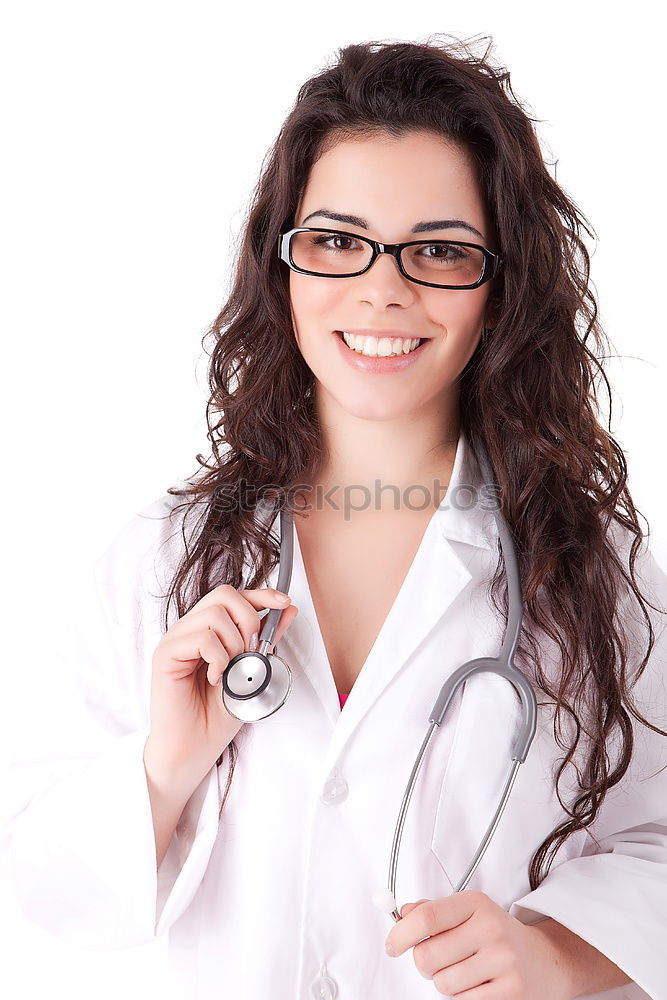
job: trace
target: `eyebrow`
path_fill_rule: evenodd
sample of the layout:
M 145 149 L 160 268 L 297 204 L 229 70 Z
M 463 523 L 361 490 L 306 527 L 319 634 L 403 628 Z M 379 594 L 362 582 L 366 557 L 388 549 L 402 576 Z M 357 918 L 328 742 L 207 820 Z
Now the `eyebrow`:
M 454 219 L 424 221 L 416 223 L 411 229 L 411 233 L 421 233 L 447 229 L 458 228 L 466 230 L 482 239 L 485 239 L 480 231 L 466 221 Z M 368 230 L 368 224 L 365 220 L 357 216 L 333 212 L 332 210 L 322 208 L 311 213 L 301 222 L 302 227 L 313 217 L 317 216 L 359 227 Z

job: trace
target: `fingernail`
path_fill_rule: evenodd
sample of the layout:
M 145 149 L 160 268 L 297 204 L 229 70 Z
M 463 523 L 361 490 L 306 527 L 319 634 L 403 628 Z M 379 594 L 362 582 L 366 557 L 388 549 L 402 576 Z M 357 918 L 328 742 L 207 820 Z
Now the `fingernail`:
M 252 634 L 249 645 L 250 651 L 256 651 L 258 647 L 258 633 L 256 632 Z
M 387 944 L 386 943 L 385 948 L 387 955 L 391 957 L 395 957 L 397 953 L 395 949 L 391 944 Z
M 289 596 L 281 593 L 280 592 L 277 596 L 278 599 L 282 601 L 288 601 L 290 600 Z

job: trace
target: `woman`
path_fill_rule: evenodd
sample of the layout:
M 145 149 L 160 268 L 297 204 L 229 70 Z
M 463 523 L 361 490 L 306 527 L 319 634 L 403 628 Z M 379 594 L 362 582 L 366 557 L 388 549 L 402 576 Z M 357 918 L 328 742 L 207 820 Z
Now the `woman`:
M 262 173 L 241 246 L 231 296 L 213 325 L 208 421 L 213 460 L 181 490 L 174 489 L 130 522 L 95 568 L 99 603 L 81 614 L 75 659 L 89 734 L 84 768 L 70 765 L 15 820 L 12 854 L 17 893 L 31 918 L 81 947 L 116 947 L 140 943 L 169 929 L 172 970 L 180 997 L 383 997 L 451 996 L 554 1000 L 608 991 L 608 997 L 667 997 L 667 778 L 664 759 L 665 578 L 644 549 L 622 450 L 597 420 L 594 376 L 604 339 L 589 283 L 584 218 L 546 170 L 531 122 L 511 91 L 509 74 L 460 46 L 395 43 L 346 46 L 334 64 L 303 85 Z M 525 604 L 517 662 L 538 693 L 537 733 L 496 834 L 466 891 L 452 893 L 485 829 L 509 765 L 517 701 L 509 684 L 488 674 L 469 679 L 441 726 L 416 789 L 402 843 L 399 892 L 427 895 L 403 907 L 395 925 L 373 905 L 373 892 L 383 886 L 399 804 L 436 695 L 447 675 L 471 657 L 496 655 L 506 619 L 506 589 L 496 533 L 470 440 L 484 442 L 517 548 Z M 262 610 L 284 608 L 274 642 L 293 669 L 293 691 L 281 709 L 257 724 L 241 724 L 221 702 L 221 677 L 232 656 L 256 648 Z M 289 598 L 277 593 L 276 511 L 289 502 L 294 514 L 295 560 Z

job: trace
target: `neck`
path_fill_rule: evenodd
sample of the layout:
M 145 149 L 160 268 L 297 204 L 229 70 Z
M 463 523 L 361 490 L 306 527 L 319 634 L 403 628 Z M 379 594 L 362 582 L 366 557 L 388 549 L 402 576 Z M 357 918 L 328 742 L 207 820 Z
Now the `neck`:
M 437 507 L 442 500 L 451 476 L 460 430 L 458 398 L 434 400 L 420 410 L 393 418 L 377 419 L 357 416 L 343 409 L 334 398 L 322 391 L 316 397 L 317 412 L 323 440 L 322 458 L 319 464 L 304 480 L 311 491 L 307 501 L 313 505 L 317 498 L 334 491 L 333 501 L 340 506 L 345 500 L 358 510 L 397 509 L 416 511 Z

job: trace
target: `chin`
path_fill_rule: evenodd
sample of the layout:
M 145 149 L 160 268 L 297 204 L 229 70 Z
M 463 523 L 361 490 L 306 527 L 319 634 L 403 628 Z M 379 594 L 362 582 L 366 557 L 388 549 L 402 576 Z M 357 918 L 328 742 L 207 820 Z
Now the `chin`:
M 415 409 L 417 404 L 414 398 L 401 405 L 395 394 L 383 398 L 380 393 L 374 394 L 368 392 L 353 398 L 343 393 L 334 392 L 327 390 L 336 401 L 341 410 L 359 419 L 374 421 L 388 421 L 409 416 Z

